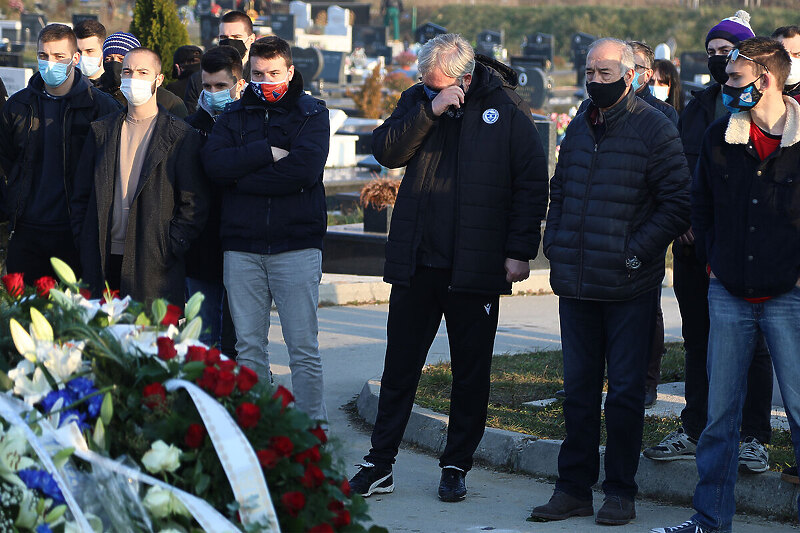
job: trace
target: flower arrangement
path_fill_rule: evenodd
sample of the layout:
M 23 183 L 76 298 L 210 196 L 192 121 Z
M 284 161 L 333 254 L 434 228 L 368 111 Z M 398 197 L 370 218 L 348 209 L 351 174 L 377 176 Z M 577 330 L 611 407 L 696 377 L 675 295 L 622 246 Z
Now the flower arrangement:
M 0 332 L 4 360 L 11 370 L 0 375 L 0 385 L 7 393 L 0 396 L 0 530 L 47 532 L 112 531 L 137 525 L 134 529 L 175 532 L 216 531 L 263 531 L 364 532 L 367 517 L 364 499 L 351 493 L 340 464 L 332 456 L 324 428 L 292 406 L 293 397 L 287 389 L 259 382 L 256 373 L 196 341 L 203 325 L 198 315 L 203 295 L 195 295 L 182 310 L 157 299 L 148 310 L 142 304 L 106 291 L 100 300 L 91 300 L 66 264 L 53 258 L 53 266 L 60 280 L 42 278 L 28 288 L 18 273 L 5 276 L 0 294 L 0 321 L 11 339 L 9 348 Z M 386 530 L 372 525 L 372 533 Z M 181 312 L 186 318 L 179 328 Z
M 401 181 L 396 179 L 380 178 L 375 178 L 363 187 L 360 194 L 360 202 L 363 207 L 368 208 L 370 207 L 376 210 L 380 211 L 390 206 L 393 206 L 396 200 Z

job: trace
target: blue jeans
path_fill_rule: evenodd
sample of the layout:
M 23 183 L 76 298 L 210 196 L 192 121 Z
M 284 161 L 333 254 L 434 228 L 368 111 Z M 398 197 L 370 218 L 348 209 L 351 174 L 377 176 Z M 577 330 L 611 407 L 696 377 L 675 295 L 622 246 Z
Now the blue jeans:
M 230 251 L 224 251 L 224 281 L 237 338 L 238 362 L 253 369 L 261 380 L 269 380 L 269 363 L 268 342 L 271 304 L 275 303 L 288 352 L 295 406 L 314 419 L 327 421 L 327 413 L 323 397 L 323 375 L 318 343 L 318 323 L 317 312 L 321 274 L 321 249 L 304 249 L 269 255 Z
M 800 288 L 795 287 L 789 292 L 762 303 L 753 304 L 730 294 L 717 279 L 711 279 L 708 292 L 710 325 L 708 353 L 709 394 L 707 424 L 699 440 L 696 455 L 699 480 L 695 490 L 693 505 L 697 512 L 692 519 L 711 531 L 730 532 L 735 511 L 734 489 L 737 477 L 739 433 L 746 390 L 746 380 L 759 332 L 763 334 L 770 352 L 789 421 L 796 461 L 800 461 L 800 360 Z
M 198 339 L 208 346 L 212 346 L 220 348 L 222 343 L 221 335 L 222 329 L 222 314 L 224 294 L 224 284 L 218 283 L 187 277 L 186 282 L 187 301 L 193 295 L 197 292 L 201 292 L 205 296 L 199 314 L 202 320 L 203 331 Z

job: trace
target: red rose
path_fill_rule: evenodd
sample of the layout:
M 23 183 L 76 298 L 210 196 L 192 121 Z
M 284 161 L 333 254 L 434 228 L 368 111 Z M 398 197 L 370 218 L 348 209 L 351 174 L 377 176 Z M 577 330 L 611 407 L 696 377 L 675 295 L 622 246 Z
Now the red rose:
M 278 454 L 274 450 L 270 449 L 263 449 L 256 452 L 259 461 L 262 467 L 270 469 L 275 467 L 280 458 Z
M 88 289 L 82 288 L 79 289 L 79 294 L 85 299 L 91 299 L 91 293 Z
M 230 371 L 220 371 L 217 376 L 217 381 L 214 388 L 214 394 L 218 397 L 227 397 L 233 392 L 236 382 L 236 377 Z
M 293 517 L 297 517 L 300 511 L 304 508 L 306 502 L 305 495 L 301 492 L 296 491 L 292 492 L 287 492 L 281 496 L 281 502 L 289 514 Z
M 270 445 L 273 450 L 280 456 L 289 456 L 292 452 L 294 447 L 293 443 L 289 437 L 283 436 L 275 436 L 270 439 Z
M 294 460 L 295 462 L 303 464 L 307 461 L 314 463 L 319 462 L 321 458 L 321 455 L 319 451 L 318 445 L 315 446 L 295 455 Z
M 333 521 L 334 526 L 339 527 L 343 527 L 349 525 L 351 521 L 351 516 L 349 510 L 343 510 L 338 512 L 337 512 L 335 517 Z
M 331 500 L 331 501 L 328 506 L 328 510 L 335 512 L 338 512 L 344 509 L 344 503 L 338 500 Z
M 144 387 L 142 393 L 144 405 L 151 409 L 155 409 L 164 405 L 166 401 L 166 391 L 162 384 L 157 382 Z
M 174 346 L 174 341 L 167 337 L 158 337 L 157 340 L 158 354 L 157 354 L 159 358 L 165 361 L 173 359 L 177 354 L 177 352 Z
M 341 491 L 346 497 L 350 497 L 351 493 L 351 490 L 348 478 L 344 478 L 339 487 Z
M 274 399 L 280 399 L 282 407 L 284 410 L 290 403 L 294 401 L 294 397 L 290 391 L 281 385 L 279 385 L 276 391 L 272 397 Z
M 247 392 L 255 386 L 258 381 L 258 377 L 256 373 L 249 368 L 244 366 L 240 366 L 239 371 L 237 377 L 237 385 L 240 391 L 244 393 Z
M 203 426 L 199 424 L 191 424 L 188 429 L 184 439 L 185 444 L 190 448 L 199 448 L 203 443 L 205 435 L 205 430 Z
M 236 412 L 238 423 L 244 429 L 255 427 L 260 419 L 260 409 L 258 406 L 248 402 L 245 402 L 237 407 Z
M 162 325 L 167 326 L 171 325 L 178 326 L 178 320 L 182 314 L 182 310 L 181 308 L 171 304 L 168 304 L 166 313 L 164 317 L 161 322 Z
M 230 359 L 225 360 L 221 360 L 217 365 L 220 371 L 233 372 L 237 365 L 235 361 Z
M 325 476 L 321 469 L 314 464 L 308 464 L 304 474 L 300 481 L 303 486 L 307 488 L 315 488 L 321 486 L 325 480 Z
M 207 350 L 201 346 L 189 346 L 185 358 L 185 362 L 195 362 L 199 361 L 201 362 L 205 361 L 206 353 Z
M 39 297 L 46 298 L 49 296 L 49 291 L 57 286 L 57 281 L 53 278 L 49 276 L 44 276 L 34 281 L 34 286 L 36 290 Z
M 309 431 L 319 439 L 322 444 L 324 444 L 328 441 L 327 436 L 324 430 L 318 425 L 317 427 Z
M 334 529 L 328 524 L 324 523 L 315 526 L 308 530 L 311 533 L 334 533 Z
M 24 289 L 24 277 L 23 273 L 9 273 L 1 278 L 9 295 L 15 298 L 22 296 Z
M 221 356 L 220 358 L 221 353 L 218 349 L 214 348 L 210 348 L 207 352 L 205 356 L 205 365 L 210 366 L 215 365 L 220 362 Z
M 106 301 L 110 301 L 114 299 L 119 299 L 120 294 L 119 290 L 110 290 L 109 288 L 105 288 L 103 291 L 103 297 Z
M 198 381 L 198 385 L 203 388 L 210 391 L 215 389 L 216 384 L 217 380 L 219 371 L 214 367 L 205 367 L 203 373 L 202 377 Z

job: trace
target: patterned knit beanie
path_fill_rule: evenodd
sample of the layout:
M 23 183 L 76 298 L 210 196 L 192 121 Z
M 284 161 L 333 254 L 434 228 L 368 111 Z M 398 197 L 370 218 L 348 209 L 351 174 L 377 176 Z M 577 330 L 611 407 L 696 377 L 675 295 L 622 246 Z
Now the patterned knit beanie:
M 707 35 L 705 43 L 707 49 L 709 41 L 718 38 L 725 39 L 735 45 L 742 41 L 755 36 L 750 24 L 750 14 L 743 10 L 739 10 L 731 17 L 724 19 L 710 30 Z
M 142 47 L 140 42 L 133 34 L 122 32 L 118 32 L 110 35 L 106 38 L 103 44 L 103 56 L 104 58 L 112 54 L 124 55 L 129 51 L 135 48 Z

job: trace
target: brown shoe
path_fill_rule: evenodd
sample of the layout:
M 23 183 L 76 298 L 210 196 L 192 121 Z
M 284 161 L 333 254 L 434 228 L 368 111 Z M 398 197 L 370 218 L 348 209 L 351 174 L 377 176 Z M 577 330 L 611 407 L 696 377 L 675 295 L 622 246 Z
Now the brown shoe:
M 623 497 L 612 495 L 607 495 L 604 500 L 604 504 L 598 512 L 595 519 L 596 523 L 607 525 L 624 525 L 636 518 L 635 505 L 633 501 Z
M 536 521 L 546 521 L 563 520 L 573 516 L 591 516 L 593 512 L 592 500 L 581 500 L 573 497 L 561 491 L 555 491 L 548 503 L 534 508 L 530 516 L 529 520 Z

